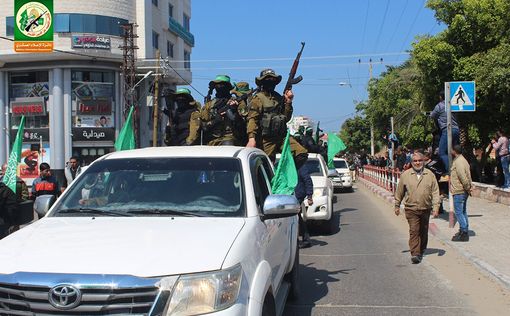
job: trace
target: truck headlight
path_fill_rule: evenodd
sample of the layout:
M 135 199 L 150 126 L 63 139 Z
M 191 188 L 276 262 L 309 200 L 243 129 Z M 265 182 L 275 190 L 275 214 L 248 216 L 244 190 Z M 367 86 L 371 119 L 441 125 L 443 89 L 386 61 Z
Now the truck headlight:
M 315 188 L 313 192 L 313 198 L 315 198 L 327 195 L 327 188 Z
M 236 301 L 239 294 L 242 277 L 242 269 L 239 264 L 234 267 L 224 270 L 208 273 L 203 273 L 183 276 L 179 278 L 175 286 L 166 310 L 166 316 L 189 316 L 209 313 L 225 309 L 233 305 Z

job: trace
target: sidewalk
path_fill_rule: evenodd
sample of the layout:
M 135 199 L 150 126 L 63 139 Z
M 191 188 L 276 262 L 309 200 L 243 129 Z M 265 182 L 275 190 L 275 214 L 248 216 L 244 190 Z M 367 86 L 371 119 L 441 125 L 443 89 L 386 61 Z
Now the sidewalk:
M 467 213 L 468 212 L 470 232 L 470 241 L 465 243 L 459 242 L 452 242 L 451 238 L 458 230 L 457 223 L 454 228 L 449 228 L 448 216 L 449 204 L 447 199 L 443 203 L 446 212 L 436 219 L 431 218 L 429 228 L 430 232 L 443 242 L 456 249 L 467 259 L 480 270 L 510 289 L 510 206 L 497 203 L 474 197 L 468 199 Z M 387 191 L 364 179 L 358 179 L 359 187 L 363 189 L 368 189 L 386 201 L 388 204 L 393 205 L 394 200 L 392 194 Z

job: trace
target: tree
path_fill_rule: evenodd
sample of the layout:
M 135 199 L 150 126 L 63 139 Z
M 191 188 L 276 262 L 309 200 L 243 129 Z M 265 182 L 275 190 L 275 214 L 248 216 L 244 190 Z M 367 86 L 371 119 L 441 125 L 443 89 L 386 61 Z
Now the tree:
M 369 152 L 370 148 L 370 122 L 364 117 L 360 115 L 356 115 L 355 117 L 347 119 L 342 125 L 339 137 L 341 138 L 346 146 L 348 151 L 351 152 L 359 153 L 362 151 Z

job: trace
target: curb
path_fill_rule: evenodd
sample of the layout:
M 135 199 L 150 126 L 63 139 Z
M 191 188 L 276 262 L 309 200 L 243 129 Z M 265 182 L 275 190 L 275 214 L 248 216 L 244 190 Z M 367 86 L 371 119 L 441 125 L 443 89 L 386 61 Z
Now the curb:
M 508 289 L 510 289 L 510 277 L 503 274 L 486 262 L 475 256 L 466 250 L 457 247 L 447 237 L 442 234 L 438 226 L 434 223 L 429 223 L 429 231 L 442 242 L 454 248 L 465 258 L 469 261 L 480 271 L 501 284 Z M 394 205 L 394 199 L 392 193 L 381 188 L 365 179 L 359 178 L 358 181 L 366 188 L 371 191 L 380 198 L 384 200 L 392 206 Z

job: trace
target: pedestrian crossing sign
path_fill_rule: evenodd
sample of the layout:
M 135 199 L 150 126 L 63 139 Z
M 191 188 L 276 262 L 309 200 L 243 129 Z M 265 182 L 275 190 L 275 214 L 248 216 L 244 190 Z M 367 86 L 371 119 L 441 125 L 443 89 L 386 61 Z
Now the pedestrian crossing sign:
M 454 112 L 472 112 L 476 111 L 476 102 L 475 81 L 459 81 L 457 82 L 449 82 L 450 88 L 450 96 L 449 94 L 451 111 Z

